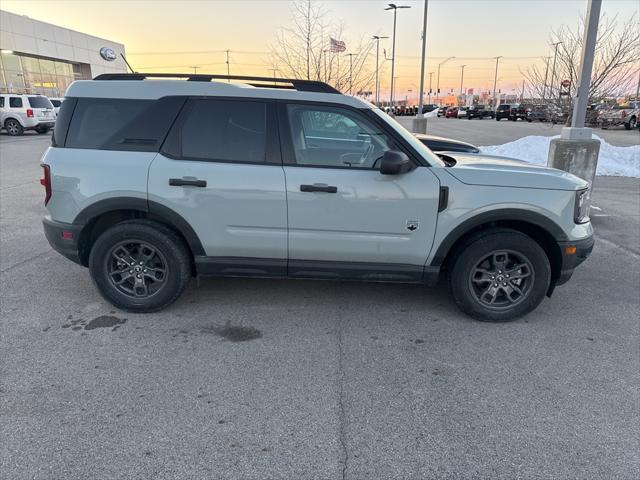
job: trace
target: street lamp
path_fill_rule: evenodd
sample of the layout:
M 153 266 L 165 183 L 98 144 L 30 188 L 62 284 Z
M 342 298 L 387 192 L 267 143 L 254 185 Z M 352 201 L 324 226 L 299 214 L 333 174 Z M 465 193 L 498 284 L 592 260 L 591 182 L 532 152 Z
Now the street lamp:
M 554 48 L 554 57 L 552 71 L 550 86 L 550 87 L 549 91 L 552 96 L 553 88 L 554 84 L 556 63 L 557 56 L 558 46 L 564 42 L 560 41 L 553 44 Z
M 493 107 L 496 107 L 496 95 L 495 97 L 496 91 L 497 79 L 498 67 L 499 59 L 503 57 L 501 56 L 496 56 L 498 57 L 494 57 L 496 61 L 495 73 L 494 77 L 493 96 Z
M 440 76 L 440 70 L 441 66 L 448 62 L 450 60 L 455 59 L 455 56 L 451 56 L 444 60 L 440 63 L 438 65 L 437 75 L 436 96 L 436 103 L 440 104 L 439 103 L 439 98 L 440 88 L 439 84 Z
M 463 84 L 464 72 L 464 68 L 467 66 L 465 65 L 461 65 L 461 73 L 460 90 L 460 95 L 464 94 L 463 93 Z
M 353 83 L 353 76 L 352 78 L 353 70 L 353 57 L 354 55 L 358 55 L 353 53 L 347 53 L 349 54 L 345 54 L 350 57 L 349 84 L 349 94 L 352 95 Z
M 419 102 L 418 116 L 422 119 L 423 113 L 424 85 L 424 80 L 426 57 L 427 26 L 428 0 L 424 0 L 423 19 L 422 43 L 421 60 L 420 81 L 419 98 Z M 426 123 L 424 127 L 426 134 Z
M 395 50 L 396 32 L 397 10 L 400 9 L 405 9 L 412 8 L 409 6 L 403 6 L 389 3 L 387 8 L 384 10 L 393 10 L 394 14 L 393 26 L 392 47 L 392 53 L 391 84 L 390 99 L 390 103 L 393 107 L 394 83 L 395 61 Z
M 380 40 L 389 38 L 390 37 L 374 35 L 372 38 L 376 41 L 376 58 L 375 81 L 375 102 L 378 107 L 379 105 L 379 46 Z

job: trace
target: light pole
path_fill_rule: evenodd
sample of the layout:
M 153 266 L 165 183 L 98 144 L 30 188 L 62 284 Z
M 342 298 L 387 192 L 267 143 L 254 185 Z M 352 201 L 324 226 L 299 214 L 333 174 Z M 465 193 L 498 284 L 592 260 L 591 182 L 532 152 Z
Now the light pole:
M 464 68 L 467 66 L 465 65 L 461 65 L 461 73 L 460 90 L 460 95 L 464 94 L 463 93 L 463 84 L 464 72 Z
M 189 68 L 193 68 L 194 70 L 194 74 L 197 74 L 197 69 L 201 68 L 198 66 L 192 66 Z
M 379 105 L 379 46 L 380 40 L 389 38 L 390 37 L 374 35 L 372 38 L 376 41 L 376 58 L 375 81 L 375 102 L 378 107 Z
M 436 103 L 440 104 L 439 103 L 439 99 L 440 87 L 439 83 L 440 79 L 440 69 L 442 65 L 443 65 L 450 60 L 454 59 L 456 57 L 454 56 L 450 57 L 449 57 L 438 64 L 437 76 L 436 95 Z
M 408 6 L 403 6 L 389 3 L 387 8 L 384 10 L 393 10 L 394 14 L 393 21 L 392 49 L 392 57 L 391 80 L 390 103 L 393 107 L 394 85 L 395 63 L 395 50 L 396 34 L 397 12 L 398 9 L 407 9 L 412 7 Z
M 557 56 L 558 46 L 564 42 L 560 41 L 553 44 L 554 48 L 554 56 L 550 86 L 550 93 L 551 95 L 553 91 L 553 87 L 555 79 L 555 74 L 556 62 Z
M 353 76 L 352 78 L 353 70 L 353 56 L 358 54 L 351 53 L 347 53 L 349 54 L 345 54 L 350 57 L 349 84 L 349 94 L 352 95 L 353 81 Z
M 493 96 L 493 105 L 494 109 L 497 106 L 496 101 L 496 92 L 497 78 L 499 59 L 503 57 L 501 56 L 496 56 L 498 57 L 494 57 L 496 61 L 495 73 L 494 77 Z
M 418 115 L 422 118 L 423 112 L 424 86 L 424 78 L 426 58 L 427 25 L 428 0 L 424 0 L 423 22 L 422 41 L 421 64 L 420 77 L 419 100 L 419 104 Z M 425 127 L 426 130 L 426 124 Z
M 546 60 L 545 78 L 543 87 L 542 98 L 542 102 L 544 105 L 545 101 L 546 92 L 548 73 L 550 60 L 551 56 L 546 57 L 547 61 Z

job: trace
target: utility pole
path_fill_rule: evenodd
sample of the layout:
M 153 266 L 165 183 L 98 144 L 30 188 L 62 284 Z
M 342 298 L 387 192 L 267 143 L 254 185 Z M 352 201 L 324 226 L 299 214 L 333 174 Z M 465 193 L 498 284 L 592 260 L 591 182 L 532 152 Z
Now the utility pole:
M 268 70 L 273 72 L 274 82 L 274 86 L 276 86 L 276 74 L 278 70 L 277 65 L 274 65 L 274 68 L 268 69 Z
M 545 103 L 545 99 L 547 83 L 547 79 L 549 67 L 549 65 L 551 57 L 549 56 L 545 58 L 548 60 L 546 61 L 545 78 L 543 88 L 542 98 L 542 102 L 543 104 Z
M 394 95 L 394 86 L 395 64 L 395 52 L 396 34 L 397 14 L 397 10 L 403 8 L 412 8 L 409 6 L 401 6 L 391 3 L 390 2 L 385 10 L 393 10 L 394 14 L 393 21 L 392 49 L 392 57 L 391 80 L 390 99 L 390 103 L 393 107 Z
M 464 72 L 464 68 L 467 66 L 465 65 L 461 65 L 461 73 L 460 90 L 460 95 L 464 94 L 463 93 L 463 84 Z
M 230 50 L 227 49 L 225 52 L 226 52 L 226 62 L 225 62 L 227 66 L 227 76 L 230 76 L 230 65 L 229 56 Z M 228 79 L 228 82 L 230 82 L 230 79 Z
M 496 56 L 498 57 L 494 57 L 496 61 L 495 73 L 494 77 L 493 96 L 493 105 L 494 109 L 497 106 L 496 101 L 496 91 L 497 79 L 498 67 L 499 59 L 503 57 L 501 56 Z
M 198 66 L 192 66 L 189 68 L 193 68 L 194 70 L 194 74 L 197 74 L 197 69 L 201 68 Z
M 376 58 L 375 81 L 375 103 L 378 107 L 380 102 L 379 95 L 379 44 L 381 39 L 386 39 L 390 37 L 374 35 L 372 38 L 376 41 Z
M 550 94 L 553 95 L 553 88 L 555 80 L 555 74 L 556 62 L 557 56 L 558 46 L 564 42 L 557 42 L 551 45 L 555 46 L 554 47 L 554 57 L 552 71 L 550 86 Z
M 431 104 L 432 88 L 432 77 L 434 72 L 429 72 L 429 89 L 428 100 L 429 104 Z

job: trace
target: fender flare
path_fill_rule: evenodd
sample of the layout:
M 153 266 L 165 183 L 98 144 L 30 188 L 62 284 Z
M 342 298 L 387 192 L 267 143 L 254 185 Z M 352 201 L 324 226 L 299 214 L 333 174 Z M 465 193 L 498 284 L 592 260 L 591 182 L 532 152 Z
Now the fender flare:
M 134 197 L 118 197 L 116 198 L 104 199 L 90 205 L 78 213 L 72 223 L 83 227 L 98 217 L 109 212 L 125 210 L 143 212 L 154 216 L 183 235 L 194 256 L 202 256 L 206 255 L 200 239 L 189 223 L 180 215 L 171 209 L 159 203 L 142 198 Z
M 520 209 L 498 209 L 479 214 L 464 221 L 452 230 L 439 245 L 433 258 L 430 265 L 439 267 L 442 266 L 447 255 L 455 243 L 465 235 L 480 225 L 492 222 L 503 221 L 516 221 L 530 224 L 540 228 L 547 232 L 558 242 L 568 240 L 567 236 L 561 227 L 552 220 L 539 213 Z

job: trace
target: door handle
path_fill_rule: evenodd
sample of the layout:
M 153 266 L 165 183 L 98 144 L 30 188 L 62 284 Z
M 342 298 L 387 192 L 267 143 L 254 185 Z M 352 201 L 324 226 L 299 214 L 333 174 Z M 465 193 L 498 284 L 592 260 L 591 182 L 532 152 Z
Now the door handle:
M 195 179 L 175 178 L 169 178 L 169 186 L 186 186 L 203 187 L 207 187 L 207 182 L 204 180 Z
M 337 186 L 329 186 L 325 184 L 314 184 L 312 185 L 304 184 L 300 186 L 300 192 L 320 192 L 333 193 L 337 193 Z

